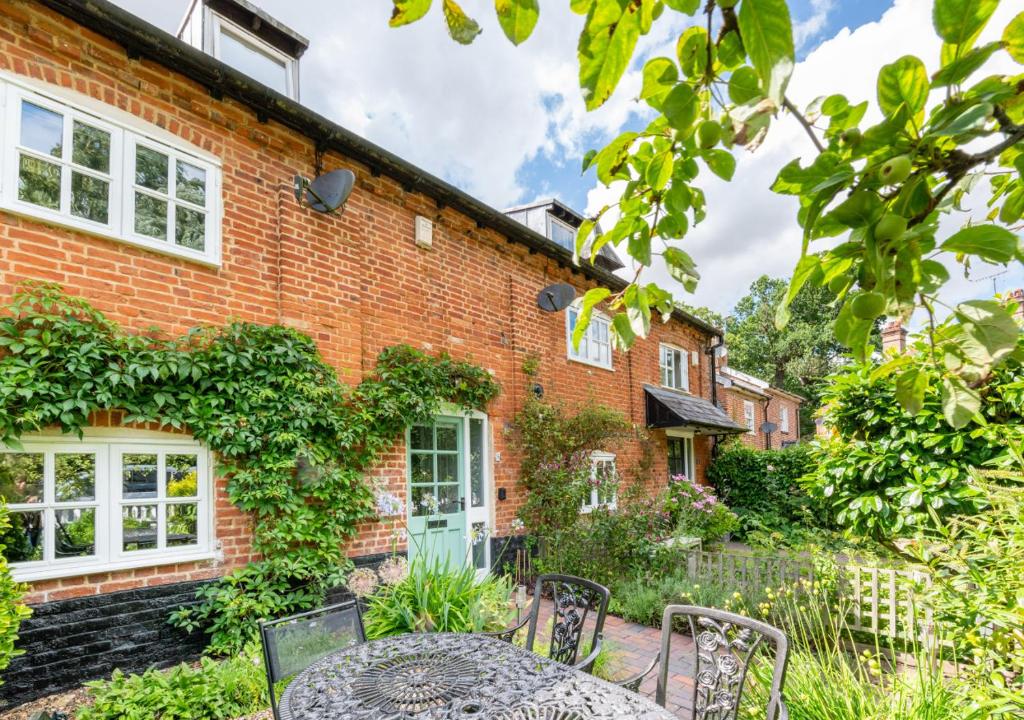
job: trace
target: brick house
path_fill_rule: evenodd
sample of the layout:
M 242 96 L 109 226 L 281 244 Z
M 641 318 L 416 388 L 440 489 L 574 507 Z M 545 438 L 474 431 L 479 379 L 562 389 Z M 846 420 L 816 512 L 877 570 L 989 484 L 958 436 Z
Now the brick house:
M 726 366 L 719 367 L 716 380 L 720 386 L 719 395 L 723 409 L 737 423 L 746 428 L 746 432 L 738 436 L 743 443 L 755 449 L 780 449 L 800 440 L 799 411 L 804 398 L 772 386 L 764 380 Z
M 7 303 L 23 280 L 55 281 L 131 331 L 157 326 L 170 335 L 232 319 L 292 326 L 311 336 L 345 383 L 359 383 L 383 348 L 402 343 L 476 362 L 493 373 L 503 390 L 486 412 L 445 416 L 420 431 L 460 438 L 457 445 L 483 454 L 478 466 L 461 450 L 456 471 L 466 504 L 451 521 L 490 531 L 493 544 L 472 560 L 486 568 L 522 502 L 516 453 L 505 430 L 538 384 L 548 399 L 571 405 L 595 402 L 617 409 L 637 428 L 648 428 L 652 462 L 646 481 L 653 492 L 679 472 L 702 481 L 715 438 L 743 430 L 717 407 L 712 362 L 722 331 L 680 311 L 627 354 L 610 347 L 608 318 L 598 312 L 578 352 L 568 343 L 576 309 L 546 313 L 535 302 L 540 289 L 557 282 L 571 284 L 579 295 L 597 285 L 620 289 L 614 252 L 577 268 L 564 242 L 583 218 L 556 201 L 500 212 L 299 105 L 298 64 L 307 42 L 242 0 L 195 0 L 177 39 L 103 0 L 0 0 L 0 139 L 0 298 Z M 215 457 L 187 434 L 154 426 L 126 428 L 116 408 L 96 415 L 83 441 L 50 431 L 23 438 L 24 450 L 0 449 L 0 475 L 24 490 L 6 498 L 14 525 L 8 556 L 17 578 L 29 583 L 35 616 L 24 625 L 20 644 L 27 652 L 8 669 L 0 694 L 9 701 L 25 700 L 119 668 L 129 671 L 178 660 L 201 647 L 202 637 L 186 638 L 165 624 L 168 611 L 190 599 L 197 586 L 250 561 L 248 518 L 227 501 Z M 295 178 L 338 168 L 352 170 L 356 183 L 342 215 L 319 214 L 295 200 Z M 401 439 L 371 478 L 404 497 L 410 491 L 406 442 Z M 369 523 L 346 551 L 360 562 L 371 562 L 389 549 L 389 529 Z M 593 461 L 629 471 L 646 455 L 640 441 L 595 450 Z M 62 496 L 55 478 L 67 469 L 88 480 L 81 492 Z M 85 522 L 94 533 L 92 542 L 69 542 L 65 527 Z M 522 371 L 527 358 L 538 362 L 535 376 Z

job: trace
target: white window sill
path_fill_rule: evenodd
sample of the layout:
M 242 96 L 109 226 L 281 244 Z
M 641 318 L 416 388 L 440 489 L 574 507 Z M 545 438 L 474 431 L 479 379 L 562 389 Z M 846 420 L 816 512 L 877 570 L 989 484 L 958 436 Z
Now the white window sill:
M 667 385 L 662 384 L 661 386 L 663 389 L 667 389 L 671 391 L 684 393 L 690 395 L 692 395 L 688 387 L 682 388 L 678 388 Z
M 112 562 L 102 562 L 95 560 L 87 560 L 79 563 L 69 558 L 66 563 L 34 567 L 27 565 L 22 567 L 11 566 L 11 575 L 16 582 L 30 582 L 97 574 L 180 563 L 214 560 L 219 561 L 223 559 L 222 552 L 203 549 L 187 553 L 140 555 L 140 556 Z
M 612 365 L 604 365 L 587 359 L 575 357 L 568 355 L 567 359 L 572 362 L 612 372 L 614 372 L 614 369 Z

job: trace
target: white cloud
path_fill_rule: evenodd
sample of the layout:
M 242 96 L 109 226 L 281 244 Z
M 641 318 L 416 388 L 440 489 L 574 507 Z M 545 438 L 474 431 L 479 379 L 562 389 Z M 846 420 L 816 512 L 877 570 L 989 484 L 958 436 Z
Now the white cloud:
M 801 49 L 811 40 L 819 36 L 826 27 L 829 17 L 835 6 L 834 0 L 810 0 L 812 14 L 804 20 L 795 20 L 793 25 L 794 43 L 797 50 Z

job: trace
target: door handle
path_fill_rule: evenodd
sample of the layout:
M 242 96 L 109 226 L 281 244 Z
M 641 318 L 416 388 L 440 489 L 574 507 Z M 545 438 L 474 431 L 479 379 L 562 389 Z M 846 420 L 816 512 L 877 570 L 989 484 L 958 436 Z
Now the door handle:
M 466 509 L 466 499 L 465 497 L 461 497 L 459 501 L 460 509 L 460 511 L 465 511 Z

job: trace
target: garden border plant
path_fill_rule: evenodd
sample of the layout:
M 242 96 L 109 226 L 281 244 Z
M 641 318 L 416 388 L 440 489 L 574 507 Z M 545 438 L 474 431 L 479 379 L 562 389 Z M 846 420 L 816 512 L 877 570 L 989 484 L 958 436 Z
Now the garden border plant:
M 188 630 L 203 628 L 212 635 L 208 652 L 233 654 L 255 635 L 256 620 L 311 607 L 350 566 L 343 549 L 361 521 L 373 517 L 373 494 L 363 477 L 409 424 L 431 418 L 445 401 L 467 409 L 481 409 L 500 392 L 497 382 L 482 368 L 444 356 L 432 357 L 404 345 L 383 349 L 374 372 L 353 389 L 343 384 L 319 354 L 313 339 L 290 328 L 234 321 L 223 326 L 195 328 L 181 338 L 167 338 L 157 331 L 138 335 L 126 332 L 83 299 L 68 297 L 56 284 L 28 283 L 19 289 L 0 324 L 0 442 L 18 448 L 20 436 L 52 425 L 81 436 L 95 411 L 123 410 L 125 423 L 149 423 L 184 430 L 218 455 L 218 471 L 226 476 L 229 501 L 252 517 L 252 548 L 261 558 L 200 589 L 198 606 L 176 612 L 171 621 Z

